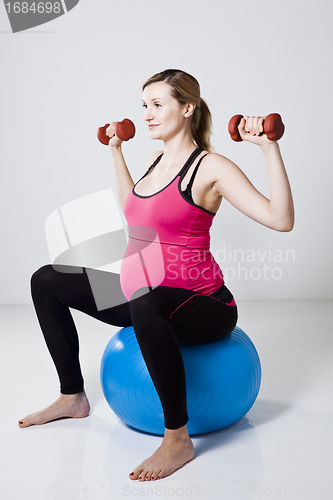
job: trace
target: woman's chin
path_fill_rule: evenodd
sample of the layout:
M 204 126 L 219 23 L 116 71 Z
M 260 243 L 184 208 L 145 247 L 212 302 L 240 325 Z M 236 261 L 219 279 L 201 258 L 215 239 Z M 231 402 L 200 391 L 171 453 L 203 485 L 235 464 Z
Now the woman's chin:
M 153 130 L 149 132 L 150 138 L 154 140 L 161 140 L 163 139 L 159 136 L 161 135 L 157 133 L 157 132 Z

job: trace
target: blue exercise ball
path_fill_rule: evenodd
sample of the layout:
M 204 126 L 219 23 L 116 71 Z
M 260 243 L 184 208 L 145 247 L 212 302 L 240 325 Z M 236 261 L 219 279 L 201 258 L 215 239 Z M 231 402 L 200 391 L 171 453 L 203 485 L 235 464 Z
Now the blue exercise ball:
M 190 435 L 212 432 L 226 427 L 240 420 L 251 408 L 258 394 L 261 380 L 261 369 L 259 357 L 255 347 L 247 335 L 239 327 L 235 327 L 229 336 L 214 342 L 197 345 L 182 345 L 181 349 L 185 365 L 187 392 L 187 404 L 189 420 L 187 426 Z M 164 417 L 161 404 L 138 345 L 133 327 L 120 329 L 110 340 L 104 352 L 101 363 L 101 383 L 104 395 L 110 407 L 120 419 L 130 426 L 141 431 L 159 435 L 164 435 Z

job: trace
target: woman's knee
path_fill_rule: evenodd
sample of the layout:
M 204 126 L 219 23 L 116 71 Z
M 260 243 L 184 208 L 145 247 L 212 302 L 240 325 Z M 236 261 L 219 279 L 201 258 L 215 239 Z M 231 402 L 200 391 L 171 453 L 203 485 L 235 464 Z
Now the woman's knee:
M 44 265 L 33 273 L 30 280 L 31 292 L 36 292 L 44 290 L 48 288 L 53 280 L 56 272 L 53 268 L 51 264 L 47 265 Z

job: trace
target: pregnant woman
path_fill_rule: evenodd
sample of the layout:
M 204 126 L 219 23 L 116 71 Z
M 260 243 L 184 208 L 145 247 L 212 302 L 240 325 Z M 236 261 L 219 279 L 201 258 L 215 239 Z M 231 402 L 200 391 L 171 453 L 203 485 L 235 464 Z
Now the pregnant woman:
M 79 274 L 71 272 L 71 268 L 58 272 L 50 265 L 43 266 L 34 273 L 31 279 L 31 293 L 39 323 L 60 379 L 60 398 L 50 406 L 19 421 L 20 428 L 47 422 L 62 417 L 80 418 L 89 415 L 90 407 L 84 389 L 79 360 L 78 334 L 69 308 L 79 310 L 101 321 L 120 327 L 134 326 L 139 345 L 163 407 L 165 422 L 165 434 L 159 449 L 130 473 L 129 478 L 142 481 L 161 479 L 175 471 L 193 458 L 194 448 L 187 431 L 186 382 L 180 344 L 197 344 L 215 341 L 230 334 L 237 322 L 237 307 L 232 294 L 225 285 L 222 272 L 211 253 L 209 232 L 215 215 L 224 198 L 245 215 L 263 225 L 278 231 L 291 231 L 294 223 L 294 211 L 291 191 L 278 143 L 269 140 L 263 132 L 264 117 L 244 117 L 237 128 L 241 138 L 259 146 L 265 158 L 270 186 L 270 200 L 262 195 L 236 165 L 224 156 L 212 152 L 211 139 L 211 115 L 207 105 L 200 95 L 200 85 L 194 77 L 181 70 L 166 70 L 151 77 L 143 86 L 144 117 L 151 139 L 163 141 L 163 149 L 150 157 L 143 177 L 135 184 L 129 172 L 122 153 L 122 141 L 116 136 L 116 122 L 112 123 L 107 130 L 117 183 L 118 198 L 130 228 L 150 228 L 157 234 L 163 263 L 163 272 L 156 272 L 159 280 L 149 286 L 139 279 L 142 275 L 129 258 L 124 258 L 120 275 L 90 269 L 107 281 L 116 305 L 98 312 L 86 272 Z M 137 243 L 150 238 L 144 229 L 129 239 L 129 255 L 134 253 Z

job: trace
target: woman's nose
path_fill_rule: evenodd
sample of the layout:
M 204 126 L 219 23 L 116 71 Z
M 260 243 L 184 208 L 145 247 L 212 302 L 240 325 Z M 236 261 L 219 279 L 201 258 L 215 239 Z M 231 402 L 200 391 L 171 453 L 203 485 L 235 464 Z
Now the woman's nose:
M 153 118 L 151 111 L 149 108 L 145 108 L 144 116 L 144 120 L 147 121 L 151 121 Z

